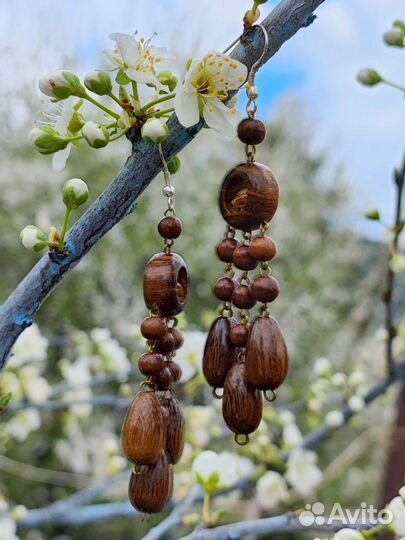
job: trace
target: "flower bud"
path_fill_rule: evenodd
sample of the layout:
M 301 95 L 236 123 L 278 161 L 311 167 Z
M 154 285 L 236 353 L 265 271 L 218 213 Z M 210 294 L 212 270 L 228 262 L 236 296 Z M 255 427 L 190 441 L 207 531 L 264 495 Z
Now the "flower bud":
M 167 86 L 171 92 L 174 90 L 177 84 L 178 80 L 177 76 L 172 72 L 170 70 L 166 70 L 161 72 L 160 72 L 157 77 L 159 81 L 162 85 Z
M 365 217 L 370 220 L 380 221 L 380 214 L 378 210 L 376 209 L 372 209 L 370 210 L 369 210 L 365 213 Z
M 394 46 L 402 48 L 404 47 L 404 32 L 399 28 L 393 28 L 384 33 L 383 38 L 384 42 L 388 45 L 390 46 Z
M 84 94 L 85 90 L 78 77 L 73 72 L 63 70 L 44 77 L 39 80 L 39 88 L 44 94 L 51 97 L 55 97 L 59 99 L 65 99 L 73 95 L 80 96 Z
M 74 178 L 65 182 L 63 189 L 63 201 L 65 205 L 69 208 L 74 209 L 85 203 L 88 197 L 88 187 L 86 183 L 82 180 L 78 178 Z
M 357 75 L 357 80 L 362 84 L 366 86 L 373 86 L 379 83 L 383 80 L 379 73 L 372 69 L 366 68 L 361 70 L 360 70 Z
M 112 90 L 112 84 L 111 79 L 108 73 L 104 71 L 100 70 L 93 70 L 86 75 L 84 79 L 84 84 L 86 88 L 98 95 L 104 95 L 109 94 Z
M 84 124 L 82 129 L 82 133 L 85 139 L 90 146 L 96 148 L 101 148 L 107 145 L 109 141 L 109 133 L 106 127 L 93 121 L 89 121 Z
M 47 244 L 47 238 L 45 234 L 37 227 L 33 225 L 29 225 L 22 230 L 20 234 L 20 240 L 22 244 L 26 249 L 38 252 L 45 248 Z
M 169 161 L 168 166 L 169 171 L 171 174 L 175 174 L 180 169 L 181 165 L 181 161 L 178 155 L 176 155 Z
M 73 134 L 77 133 L 81 130 L 85 123 L 85 120 L 83 116 L 80 112 L 76 111 L 75 110 L 71 118 L 67 127 L 69 132 Z
M 45 155 L 54 153 L 65 148 L 69 144 L 69 140 L 61 135 L 54 129 L 50 127 L 34 127 L 30 132 L 28 137 L 30 141 L 40 153 Z
M 141 131 L 141 135 L 144 141 L 153 144 L 159 144 L 163 142 L 167 137 L 169 133 L 169 129 L 165 121 L 159 118 L 149 118 L 146 122 L 142 127 Z

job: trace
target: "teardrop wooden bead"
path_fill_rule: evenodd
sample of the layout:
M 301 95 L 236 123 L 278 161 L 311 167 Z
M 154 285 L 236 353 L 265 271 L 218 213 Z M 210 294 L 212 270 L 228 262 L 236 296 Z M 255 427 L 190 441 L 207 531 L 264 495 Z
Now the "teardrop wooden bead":
M 129 460 L 144 465 L 154 464 L 160 457 L 164 442 L 164 425 L 160 402 L 156 394 L 152 392 L 142 392 L 135 397 L 130 406 L 124 421 L 121 438 L 123 451 Z
M 204 352 L 202 366 L 204 375 L 208 383 L 214 387 L 222 387 L 228 372 L 235 360 L 236 354 L 235 350 L 230 341 L 230 330 L 232 325 L 236 324 L 235 318 L 219 317 L 214 321 L 208 334 Z
M 160 253 L 155 255 L 150 259 L 145 268 L 143 289 L 145 302 L 149 309 L 165 317 L 173 316 L 179 313 L 183 310 L 187 299 L 189 287 L 189 275 L 187 267 L 181 256 L 175 253 L 170 254 Z
M 260 120 L 251 118 L 246 118 L 239 123 L 237 131 L 238 137 L 244 144 L 252 145 L 256 145 L 262 143 L 265 137 L 266 131 L 265 125 Z
M 232 296 L 232 303 L 240 309 L 251 309 L 256 304 L 256 300 L 252 295 L 250 288 L 250 286 L 246 285 L 238 285 L 234 290 Z
M 165 319 L 160 317 L 148 317 L 142 321 L 140 329 L 142 336 L 146 339 L 157 339 L 161 337 L 167 333 L 168 329 Z
M 159 354 L 147 353 L 140 358 L 138 362 L 138 366 L 141 373 L 146 376 L 156 376 L 161 372 L 164 367 L 164 361 L 163 357 Z
M 184 337 L 182 333 L 176 328 L 172 327 L 174 328 L 169 328 L 168 332 L 170 333 L 174 340 L 174 349 L 177 350 L 182 347 L 182 346 L 184 342 Z
M 242 245 L 235 249 L 233 256 L 233 262 L 236 267 L 241 270 L 247 271 L 252 270 L 257 267 L 258 262 L 249 253 L 249 246 Z
M 249 247 L 249 255 L 258 261 L 269 261 L 273 259 L 276 254 L 277 250 L 276 244 L 271 238 L 264 236 L 256 236 L 252 241 Z
M 182 231 L 182 224 L 179 218 L 172 216 L 166 216 L 159 221 L 158 227 L 158 231 L 161 236 L 166 239 L 177 239 L 180 235 Z
M 250 329 L 250 325 L 241 323 L 232 327 L 230 333 L 230 340 L 235 347 L 242 347 L 242 348 L 246 347 L 249 335 Z
M 158 390 L 162 391 L 166 391 L 170 389 L 174 382 L 174 379 L 173 374 L 171 369 L 166 365 L 161 372 L 157 375 L 155 379 L 156 385 Z
M 252 326 L 246 350 L 246 372 L 249 383 L 262 390 L 274 390 L 283 383 L 287 375 L 288 369 L 288 353 L 284 337 L 277 321 L 272 317 L 258 317 L 254 322 Z
M 235 363 L 229 371 L 226 378 L 224 387 L 222 407 L 224 420 L 228 426 L 234 433 L 241 434 L 249 434 L 256 430 L 259 425 L 262 418 L 263 404 L 261 392 L 248 383 L 246 375 L 246 368 L 244 363 Z
M 168 412 L 167 436 L 166 443 L 166 451 L 171 462 L 171 463 L 176 464 L 180 459 L 183 452 L 185 440 L 185 419 L 178 402 L 174 397 L 172 397 L 164 401 L 164 406 Z
M 166 453 L 163 451 L 157 463 L 142 471 L 138 474 L 134 472 L 131 475 L 129 485 L 129 499 L 134 508 L 141 512 L 150 514 L 161 512 L 169 501 L 172 495 L 173 489 L 173 468 Z
M 223 217 L 228 224 L 235 228 L 245 231 L 251 231 L 259 228 L 263 222 L 269 222 L 274 215 L 277 209 L 279 197 L 279 187 L 277 181 L 270 169 L 261 164 L 255 162 L 253 163 L 243 163 L 238 165 L 230 171 L 225 177 L 221 188 L 220 197 L 220 209 Z
M 215 295 L 219 300 L 224 301 L 231 301 L 233 291 L 237 283 L 235 280 L 229 277 L 223 277 L 218 279 L 214 286 L 214 291 Z
M 159 339 L 157 340 L 149 340 L 149 342 L 153 348 L 154 352 L 164 355 L 168 354 L 174 351 L 176 347 L 176 343 L 175 339 L 172 334 L 168 332 Z
M 254 298 L 258 301 L 263 303 L 267 303 L 272 302 L 277 298 L 280 292 L 280 287 L 278 281 L 274 277 L 270 276 L 257 276 L 251 286 L 251 293 Z
M 241 245 L 237 239 L 233 238 L 226 238 L 220 242 L 217 246 L 217 254 L 219 259 L 224 262 L 229 263 L 233 262 L 233 253 L 236 248 Z
M 178 382 L 181 378 L 182 374 L 182 370 L 178 363 L 177 363 L 173 361 L 170 361 L 166 363 L 166 367 L 171 371 L 174 383 Z

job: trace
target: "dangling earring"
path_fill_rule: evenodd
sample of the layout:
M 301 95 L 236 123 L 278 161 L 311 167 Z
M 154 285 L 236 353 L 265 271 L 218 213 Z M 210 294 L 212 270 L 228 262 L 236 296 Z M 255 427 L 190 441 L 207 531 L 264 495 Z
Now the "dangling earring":
M 141 333 L 147 341 L 148 352 L 139 359 L 139 371 L 147 377 L 128 409 L 122 431 L 122 445 L 125 455 L 134 465 L 129 484 L 129 498 L 132 505 L 141 512 L 150 513 L 160 512 L 171 498 L 173 487 L 173 465 L 179 461 L 183 450 L 185 422 L 179 404 L 174 395 L 173 386 L 181 377 L 181 368 L 174 360 L 175 352 L 183 343 L 183 336 L 176 327 L 177 323 L 176 315 L 182 311 L 187 299 L 189 287 L 189 275 L 187 267 L 181 256 L 172 251 L 174 240 L 180 236 L 182 229 L 181 221 L 177 218 L 173 202 L 175 190 L 171 183 L 170 173 L 160 145 L 159 152 L 162 160 L 165 183 L 163 193 L 167 198 L 167 209 L 158 225 L 158 231 L 164 240 L 164 251 L 153 256 L 146 265 L 143 286 L 145 303 L 151 314 L 141 323 Z
M 222 406 L 224 421 L 235 434 L 235 441 L 241 445 L 249 443 L 249 434 L 257 429 L 262 418 L 263 404 L 262 392 L 267 401 L 273 401 L 276 397 L 275 391 L 284 380 L 288 370 L 288 355 L 284 337 L 276 320 L 270 315 L 268 306 L 279 294 L 279 284 L 271 274 L 269 262 L 276 254 L 276 244 L 265 234 L 277 209 L 279 198 L 279 187 L 277 181 L 269 168 L 255 161 L 256 145 L 261 143 L 265 136 L 265 125 L 256 118 L 258 92 L 255 83 L 255 73 L 268 48 L 268 33 L 261 25 L 255 25 L 262 31 L 264 39 L 264 50 L 258 61 L 252 66 L 247 83 L 247 117 L 238 125 L 238 137 L 245 145 L 247 161 L 234 167 L 224 178 L 219 195 L 220 211 L 227 224 L 225 238 L 217 245 L 217 254 L 220 260 L 226 264 L 224 275 L 215 284 L 214 293 L 223 304 L 220 315 L 214 322 L 208 334 L 203 360 L 203 372 L 208 383 L 214 387 L 213 393 L 215 397 L 223 399 Z M 257 303 L 261 303 L 260 314 L 250 325 L 250 311 Z M 233 316 L 233 306 L 240 310 L 238 322 Z M 252 278 L 250 272 L 259 267 L 258 276 Z M 238 229 L 243 234 L 240 242 L 236 237 Z M 235 279 L 235 268 L 242 272 Z M 223 387 L 222 395 L 217 391 Z M 253 231 L 259 231 L 253 237 Z

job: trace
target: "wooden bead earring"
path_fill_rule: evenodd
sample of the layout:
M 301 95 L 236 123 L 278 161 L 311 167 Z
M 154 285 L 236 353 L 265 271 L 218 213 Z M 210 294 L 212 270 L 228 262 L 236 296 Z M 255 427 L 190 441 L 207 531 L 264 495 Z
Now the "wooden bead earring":
M 167 208 L 158 225 L 158 232 L 164 240 L 164 250 L 151 258 L 145 267 L 143 287 L 145 304 L 150 311 L 150 316 L 141 323 L 141 332 L 146 341 L 148 352 L 141 357 L 138 362 L 139 370 L 147 378 L 141 384 L 139 393 L 134 398 L 127 412 L 122 429 L 122 447 L 126 456 L 134 465 L 129 484 L 129 498 L 132 505 L 138 510 L 145 513 L 161 512 L 172 496 L 173 486 L 173 464 L 178 462 L 182 454 L 184 443 L 185 420 L 179 404 L 174 395 L 173 384 L 181 378 L 181 367 L 174 361 L 175 351 L 183 345 L 183 336 L 177 328 L 176 316 L 183 310 L 187 299 L 190 279 L 186 264 L 180 255 L 172 251 L 174 240 L 178 238 L 182 231 L 182 224 L 176 214 L 173 202 L 175 191 L 160 144 L 159 151 L 162 160 L 165 185 L 162 192 L 167 198 Z
M 268 304 L 276 299 L 280 291 L 279 283 L 271 274 L 269 263 L 276 255 L 276 246 L 273 240 L 265 234 L 277 209 L 279 200 L 279 185 L 271 170 L 266 166 L 255 161 L 256 146 L 264 140 L 266 131 L 263 123 L 256 118 L 258 91 L 255 85 L 255 74 L 268 48 L 268 33 L 261 25 L 254 25 L 262 31 L 264 39 L 264 48 L 261 56 L 253 65 L 248 77 L 246 90 L 248 99 L 246 109 L 248 117 L 240 122 L 238 129 L 238 137 L 245 146 L 247 160 L 233 168 L 226 174 L 220 190 L 219 203 L 221 213 L 227 224 L 226 236 L 217 246 L 217 254 L 220 260 L 226 264 L 224 274 L 214 285 L 215 296 L 223 303 L 220 315 L 214 322 L 208 334 L 203 359 L 203 373 L 208 383 L 214 388 L 213 395 L 221 399 L 224 421 L 235 434 L 235 441 L 241 445 L 249 443 L 249 434 L 256 430 L 262 418 L 263 400 L 274 401 L 277 389 L 285 380 L 288 369 L 288 353 L 283 335 L 278 323 L 270 314 Z M 250 325 L 250 311 L 257 303 L 261 303 L 260 314 Z M 233 315 L 234 308 L 240 309 L 238 321 Z M 258 276 L 251 278 L 250 272 L 258 268 Z M 237 231 L 241 231 L 241 240 L 237 240 Z M 235 269 L 240 271 L 239 277 L 235 278 Z

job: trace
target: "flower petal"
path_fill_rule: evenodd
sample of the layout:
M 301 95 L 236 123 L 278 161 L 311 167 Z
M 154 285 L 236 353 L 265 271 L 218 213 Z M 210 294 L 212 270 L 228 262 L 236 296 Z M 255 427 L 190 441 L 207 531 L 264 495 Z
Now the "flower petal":
M 175 111 L 179 121 L 184 127 L 189 127 L 196 124 L 200 118 L 197 93 L 191 86 L 191 89 L 184 84 L 178 87 L 175 99 Z
M 54 154 L 52 161 L 52 170 L 55 172 L 61 172 L 65 168 L 67 160 L 70 154 L 71 149 L 71 145 L 69 143 L 66 148 Z
M 229 89 L 237 89 L 246 81 L 247 75 L 247 67 L 242 63 L 224 54 L 211 52 L 204 59 L 204 69 L 210 81 L 218 91 Z
M 136 46 L 137 43 L 133 36 L 127 34 L 121 33 L 114 33 L 109 36 L 109 37 L 116 42 L 118 48 L 121 54 L 122 58 L 124 58 L 127 50 L 135 46 Z
M 206 99 L 203 111 L 204 120 L 209 127 L 221 133 L 231 136 L 236 136 L 236 129 L 239 122 L 239 116 L 238 112 L 235 108 L 231 109 L 221 102 L 218 98 L 213 99 Z

